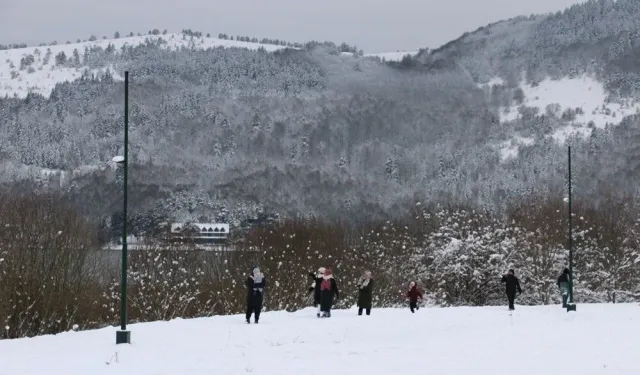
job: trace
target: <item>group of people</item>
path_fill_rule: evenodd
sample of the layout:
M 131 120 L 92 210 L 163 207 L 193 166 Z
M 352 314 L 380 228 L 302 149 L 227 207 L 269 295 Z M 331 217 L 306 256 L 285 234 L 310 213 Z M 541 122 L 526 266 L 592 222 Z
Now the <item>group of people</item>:
M 315 274 L 311 272 L 309 275 L 313 280 L 313 285 L 309 288 L 308 292 L 313 293 L 313 304 L 317 309 L 317 318 L 327 318 L 331 317 L 331 310 L 336 300 L 340 298 L 340 292 L 336 281 L 330 268 L 320 267 Z M 246 281 L 247 295 L 246 324 L 250 324 L 252 315 L 256 324 L 259 322 L 261 310 L 263 306 L 264 292 L 266 285 L 266 278 L 258 266 L 254 266 Z M 359 315 L 363 314 L 370 315 L 373 302 L 373 292 L 374 282 L 371 271 L 366 271 L 362 277 L 357 281 L 358 295 L 357 306 Z M 406 297 L 408 298 L 410 311 L 413 313 L 419 308 L 418 305 L 424 296 L 418 288 L 416 282 L 412 281 L 409 285 L 409 289 L 406 293 Z
M 501 282 L 505 284 L 509 310 L 512 311 L 515 309 L 515 302 L 516 292 L 519 296 L 522 292 L 519 280 L 515 275 L 514 269 L 510 269 L 507 274 L 502 276 Z M 563 308 L 566 308 L 568 303 L 571 279 L 570 270 L 566 267 L 558 278 L 556 283 L 560 291 L 562 298 L 562 304 Z
M 308 289 L 308 293 L 313 293 L 313 304 L 317 309 L 317 318 L 331 318 L 331 310 L 335 300 L 339 299 L 340 293 L 336 281 L 330 268 L 320 267 L 315 274 L 311 272 L 308 276 L 313 279 L 313 285 Z M 253 314 L 254 322 L 258 324 L 263 303 L 264 290 L 266 286 L 266 278 L 258 266 L 254 266 L 246 282 L 247 288 L 247 300 L 246 321 L 248 325 Z M 374 281 L 370 271 L 366 271 L 357 283 L 358 293 L 357 306 L 359 315 L 363 314 L 370 315 L 372 307 Z M 507 274 L 502 276 L 501 282 L 505 284 L 509 310 L 514 310 L 516 294 L 522 294 L 522 289 L 513 269 L 510 269 Z M 423 300 L 423 296 L 415 281 L 411 281 L 406 294 L 409 304 L 409 308 L 412 313 L 419 309 L 419 302 Z M 557 283 L 562 297 L 563 307 L 566 307 L 568 302 L 571 278 L 569 270 L 565 268 L 558 278 Z
M 313 303 L 317 310 L 316 314 L 318 318 L 326 318 L 331 317 L 331 310 L 334 299 L 339 299 L 339 293 L 337 285 L 330 268 L 320 267 L 315 274 L 309 272 L 309 277 L 313 278 L 313 284 L 308 291 L 313 294 Z M 362 277 L 357 281 L 358 295 L 357 303 L 358 311 L 358 315 L 366 314 L 370 316 L 373 302 L 373 292 L 374 282 L 371 271 L 366 271 Z M 416 282 L 412 281 L 409 286 L 406 296 L 409 300 L 410 311 L 413 313 L 418 309 L 418 304 L 423 298 L 422 294 L 419 290 Z

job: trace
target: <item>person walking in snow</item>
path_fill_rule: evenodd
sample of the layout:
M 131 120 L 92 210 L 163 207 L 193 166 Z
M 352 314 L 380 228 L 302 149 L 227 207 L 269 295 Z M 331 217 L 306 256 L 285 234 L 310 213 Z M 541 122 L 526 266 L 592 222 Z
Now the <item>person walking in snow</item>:
M 321 308 L 320 304 L 321 296 L 321 291 L 320 287 L 322 282 L 325 271 L 325 267 L 320 267 L 315 274 L 310 271 L 309 275 L 313 280 L 313 285 L 309 289 L 309 293 L 314 292 L 313 305 L 317 309 L 317 317 L 320 317 L 321 313 Z
M 418 288 L 417 284 L 415 281 L 411 281 L 409 285 L 409 289 L 406 294 L 406 296 L 409 300 L 409 305 L 411 313 L 415 313 L 416 312 L 414 311 L 419 309 L 418 302 L 423 300 L 423 296 L 421 292 Z
M 569 296 L 570 284 L 571 280 L 569 268 L 564 268 L 562 274 L 558 277 L 557 282 L 558 287 L 560 291 L 562 298 L 562 307 L 565 308 L 567 307 L 568 298 Z
M 370 315 L 372 307 L 372 294 L 374 282 L 370 271 L 366 271 L 364 275 L 358 282 L 358 299 L 357 303 L 358 309 L 358 314 L 360 317 L 365 309 L 366 311 L 366 315 Z
M 258 266 L 254 266 L 252 272 L 247 279 L 246 283 L 247 287 L 247 298 L 246 321 L 249 325 L 252 314 L 254 315 L 255 323 L 258 324 L 263 304 L 264 289 L 266 285 L 266 279 L 264 275 L 260 270 Z
M 332 273 L 331 269 L 326 268 L 322 280 L 320 284 L 321 294 L 320 298 L 321 310 L 322 314 L 321 317 L 331 317 L 331 309 L 334 301 L 334 297 L 339 299 L 339 291 L 335 280 Z
M 514 304 L 515 302 L 516 292 L 521 295 L 522 291 L 518 278 L 516 277 L 513 269 L 510 269 L 507 274 L 502 276 L 501 282 L 505 283 L 507 298 L 508 296 L 509 310 L 515 310 Z

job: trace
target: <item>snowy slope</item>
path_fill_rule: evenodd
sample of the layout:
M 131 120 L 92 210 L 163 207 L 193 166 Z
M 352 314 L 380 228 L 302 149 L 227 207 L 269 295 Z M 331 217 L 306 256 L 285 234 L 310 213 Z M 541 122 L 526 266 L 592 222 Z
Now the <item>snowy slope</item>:
M 573 119 L 566 121 L 566 125 L 557 129 L 549 136 L 559 143 L 564 143 L 569 136 L 579 135 L 585 137 L 589 136 L 593 128 L 604 128 L 608 125 L 618 125 L 624 117 L 635 114 L 640 112 L 640 101 L 612 102 L 608 100 L 608 95 L 602 83 L 587 75 L 570 78 L 566 77 L 558 80 L 546 79 L 535 85 L 523 82 L 519 86 L 525 96 L 521 105 L 513 105 L 501 108 L 499 113 L 501 121 L 512 121 L 522 118 L 518 110 L 522 106 L 537 108 L 540 114 L 549 114 L 561 119 L 565 111 L 580 109 Z M 515 135 L 511 140 L 502 143 L 499 148 L 503 160 L 517 157 L 519 145 L 533 145 L 533 138 Z M 494 78 L 488 82 L 477 85 L 488 92 L 493 85 L 505 85 L 504 81 L 499 78 Z
M 85 67 L 74 68 L 60 67 L 55 65 L 55 56 L 63 51 L 68 58 L 73 57 L 73 52 L 76 48 L 81 56 L 86 48 L 99 47 L 106 48 L 110 43 L 118 52 L 124 45 L 137 46 L 148 40 L 155 41 L 160 40 L 166 42 L 165 47 L 169 49 L 178 49 L 184 46 L 203 49 L 217 47 L 233 47 L 253 49 L 263 48 L 268 51 L 273 51 L 285 48 L 284 46 L 263 44 L 214 38 L 205 36 L 193 38 L 182 34 L 167 34 L 165 35 L 150 35 L 127 37 L 61 45 L 12 49 L 0 51 L 0 96 L 17 96 L 23 98 L 30 92 L 34 92 L 49 96 L 55 84 L 67 81 L 72 81 L 81 77 Z M 30 66 L 31 70 L 27 68 L 21 70 L 21 59 L 29 55 L 34 56 L 35 60 Z M 106 66 L 101 69 L 93 69 L 92 73 L 100 74 L 101 72 L 113 67 Z M 48 48 L 52 51 L 49 61 L 45 63 Z M 124 78 L 114 74 L 115 80 Z
M 253 373 L 264 375 L 364 374 L 373 375 L 412 374 L 455 375 L 491 375 L 507 373 L 522 375 L 545 375 L 549 374 L 622 375 L 640 374 L 637 339 L 640 335 L 639 306 L 619 304 L 615 305 L 578 305 L 578 312 L 569 314 L 559 306 L 519 307 L 511 319 L 504 307 L 429 309 L 421 309 L 414 316 L 406 309 L 374 309 L 371 316 L 356 316 L 355 311 L 336 311 L 331 319 L 318 320 L 311 309 L 291 314 L 284 312 L 265 313 L 259 325 L 246 325 L 240 316 L 219 317 L 132 325 L 132 345 L 118 346 L 114 344 L 116 328 L 15 340 L 0 340 L 0 375 L 98 375 L 102 374 L 137 375 L 231 375 Z

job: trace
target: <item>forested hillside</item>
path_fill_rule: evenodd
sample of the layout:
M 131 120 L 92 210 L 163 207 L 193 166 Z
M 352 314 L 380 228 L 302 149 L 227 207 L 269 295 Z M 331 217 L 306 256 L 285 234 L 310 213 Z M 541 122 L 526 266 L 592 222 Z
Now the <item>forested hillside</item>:
M 573 124 L 578 107 L 559 113 L 520 106 L 518 119 L 505 119 L 500 108 L 528 99 L 518 85 L 542 79 L 593 73 L 595 82 L 602 82 L 611 93 L 635 96 L 632 57 L 636 50 L 637 21 L 640 10 L 634 1 L 591 1 L 554 15 L 520 18 L 489 25 L 444 46 L 398 62 L 386 63 L 359 53 L 347 56 L 339 45 L 314 43 L 278 50 L 207 46 L 201 34 L 184 34 L 182 46 L 169 49 L 161 34 L 140 44 L 86 48 L 77 57 L 53 58 L 51 72 L 68 67 L 87 67 L 80 79 L 56 85 L 50 96 L 6 97 L 0 100 L 0 155 L 5 186 L 21 189 L 39 186 L 63 191 L 89 215 L 103 221 L 118 213 L 120 202 L 120 181 L 110 158 L 122 152 L 123 86 L 121 79 L 125 70 L 131 71 L 131 179 L 134 211 L 153 217 L 180 219 L 241 220 L 267 214 L 314 216 L 324 218 L 348 218 L 355 222 L 403 214 L 418 199 L 433 202 L 459 202 L 501 211 L 509 201 L 536 194 L 559 196 L 565 195 L 566 142 L 574 145 L 575 195 L 597 202 L 604 193 L 621 197 L 636 194 L 638 117 L 620 115 L 610 127 L 584 126 L 585 132 L 560 141 L 550 135 Z M 516 157 L 505 160 L 500 151 L 516 137 L 523 137 Z M 505 83 L 486 87 L 478 85 L 498 76 Z M 521 83 L 516 78 L 520 74 L 529 78 Z

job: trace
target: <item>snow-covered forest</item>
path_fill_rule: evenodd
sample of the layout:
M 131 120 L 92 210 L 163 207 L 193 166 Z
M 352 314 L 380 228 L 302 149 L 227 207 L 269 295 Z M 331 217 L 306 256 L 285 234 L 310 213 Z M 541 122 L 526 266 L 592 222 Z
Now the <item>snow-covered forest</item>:
M 244 312 L 246 300 L 245 281 L 254 264 L 260 265 L 268 280 L 265 302 L 266 310 L 295 310 L 311 305 L 308 274 L 321 266 L 332 267 L 341 292 L 338 308 L 351 307 L 357 299 L 356 282 L 366 269 L 372 271 L 375 282 L 374 307 L 388 307 L 402 305 L 408 282 L 416 280 L 430 304 L 439 306 L 496 305 L 507 303 L 500 277 L 511 267 L 522 282 L 523 294 L 516 300 L 520 304 L 534 305 L 560 303 L 556 280 L 568 261 L 567 204 L 561 200 L 539 197 L 511 206 L 504 218 L 488 211 L 451 206 L 446 207 L 415 202 L 410 214 L 401 219 L 350 227 L 341 222 L 330 223 L 313 220 L 289 220 L 254 228 L 243 236 L 236 251 L 219 253 L 155 248 L 131 251 L 129 262 L 129 319 L 133 322 Z M 76 323 L 82 329 L 118 324 L 120 265 L 113 260 L 114 251 L 95 251 L 92 224 L 59 198 L 42 196 L 38 198 L 3 197 L 0 204 L 0 290 L 0 321 L 9 328 L 9 338 L 67 331 Z M 596 208 L 587 201 L 574 202 L 573 234 L 575 298 L 578 303 L 639 301 L 640 297 L 640 230 L 633 201 L 602 203 Z
M 49 97 L 31 94 L 25 98 L 0 98 L 0 150 L 3 185 L 20 189 L 36 186 L 62 191 L 87 214 L 102 222 L 117 214 L 121 188 L 115 169 L 108 165 L 113 156 L 122 153 L 123 84 L 119 79 L 125 70 L 131 71 L 131 187 L 137 198 L 132 201 L 133 211 L 152 217 L 169 217 L 180 220 L 225 216 L 225 220 L 241 221 L 261 213 L 337 218 L 347 215 L 356 221 L 401 214 L 416 199 L 444 203 L 456 202 L 504 210 L 505 201 L 534 193 L 562 194 L 566 167 L 564 146 L 548 136 L 555 130 L 570 123 L 570 118 L 525 110 L 520 120 L 501 122 L 498 109 L 510 88 L 495 85 L 488 94 L 458 65 L 434 68 L 406 57 L 401 63 L 384 63 L 375 58 L 340 54 L 341 47 L 310 43 L 306 49 L 269 52 L 239 48 L 163 49 L 161 37 L 137 46 L 95 48 L 49 62 L 61 69 L 65 66 L 87 66 L 84 79 L 57 85 Z M 576 195 L 598 201 L 602 190 L 613 190 L 620 197 L 636 193 L 634 146 L 639 120 L 631 115 L 619 125 L 593 129 L 589 138 L 574 137 L 567 140 L 575 149 Z M 514 160 L 503 162 L 500 155 L 501 145 L 516 133 L 523 133 L 532 140 Z M 97 68 L 110 66 L 98 75 Z

